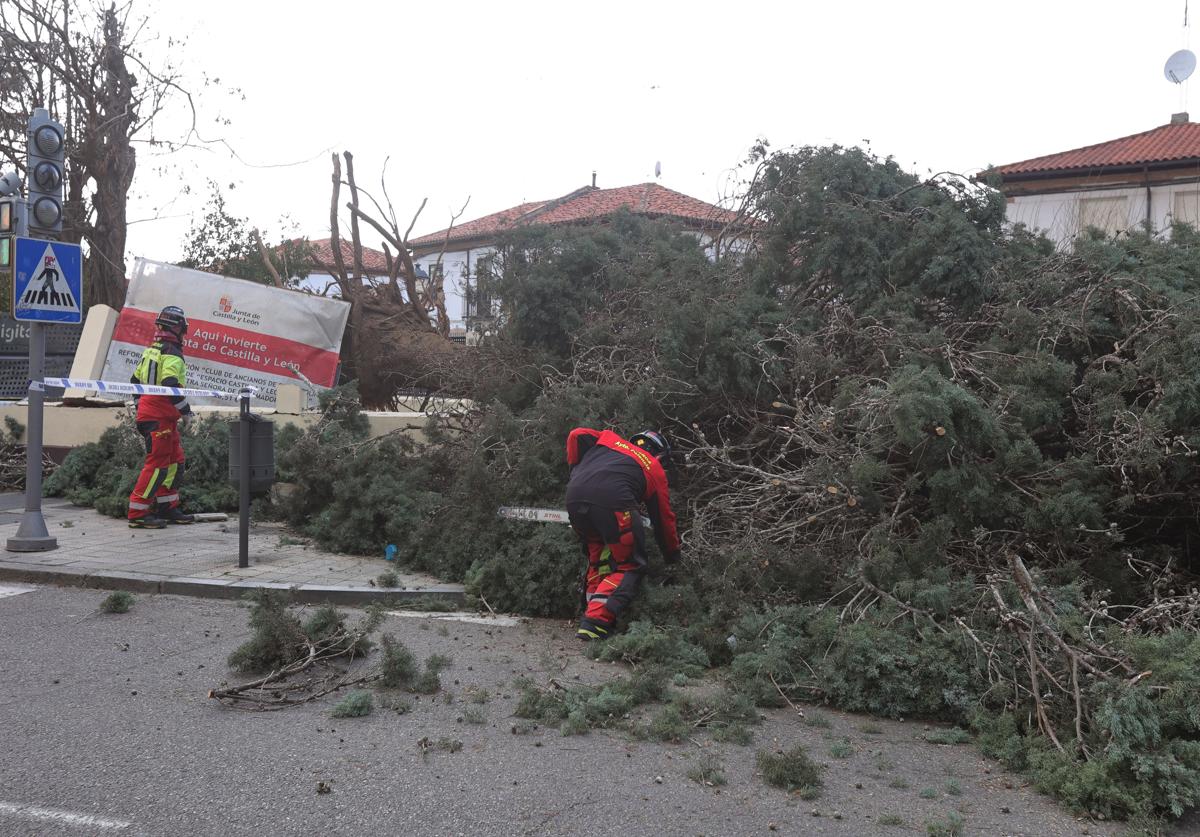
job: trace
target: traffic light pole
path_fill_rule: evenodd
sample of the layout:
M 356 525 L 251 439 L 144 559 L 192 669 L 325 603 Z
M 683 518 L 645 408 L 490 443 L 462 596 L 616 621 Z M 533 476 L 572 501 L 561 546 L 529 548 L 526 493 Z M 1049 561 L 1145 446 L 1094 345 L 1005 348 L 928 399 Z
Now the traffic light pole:
M 45 327 L 41 322 L 31 322 L 30 327 L 29 374 L 32 385 L 28 393 L 26 455 L 27 459 L 26 470 L 25 511 L 15 536 L 7 538 L 6 549 L 15 552 L 33 552 L 53 550 L 58 547 L 57 539 L 49 535 L 42 510 L 43 414 L 45 392 L 43 387 L 46 336 Z
M 31 224 L 40 239 L 56 239 L 61 235 L 65 150 L 63 125 L 51 118 L 46 108 L 35 108 L 30 116 L 27 132 L 27 177 L 28 209 L 19 213 L 16 225 L 18 236 L 29 237 Z M 6 549 L 16 552 L 48 551 L 58 547 L 57 539 L 49 535 L 42 510 L 43 432 L 45 388 L 44 384 L 46 331 L 44 323 L 35 318 L 24 318 L 30 322 L 29 371 L 30 382 L 27 399 L 25 510 L 16 535 L 7 539 Z M 14 282 L 14 315 L 17 314 L 16 286 Z M 80 277 L 78 301 L 82 301 L 82 276 Z

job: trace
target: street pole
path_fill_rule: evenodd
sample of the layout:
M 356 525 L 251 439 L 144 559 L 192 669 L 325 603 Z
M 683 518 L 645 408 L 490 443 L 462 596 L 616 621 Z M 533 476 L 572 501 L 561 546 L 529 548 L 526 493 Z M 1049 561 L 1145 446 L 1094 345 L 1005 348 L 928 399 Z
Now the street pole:
M 240 569 L 249 567 L 248 550 L 250 507 L 250 430 L 251 419 L 249 391 L 244 390 L 240 392 L 239 444 L 239 555 L 238 565 Z
M 45 345 L 46 334 L 44 325 L 40 322 L 30 322 L 29 375 L 31 383 L 27 398 L 26 467 L 25 510 L 16 535 L 7 539 L 6 549 L 16 552 L 32 552 L 53 550 L 58 547 L 57 539 L 49 535 L 41 507 L 42 491 L 44 377 Z

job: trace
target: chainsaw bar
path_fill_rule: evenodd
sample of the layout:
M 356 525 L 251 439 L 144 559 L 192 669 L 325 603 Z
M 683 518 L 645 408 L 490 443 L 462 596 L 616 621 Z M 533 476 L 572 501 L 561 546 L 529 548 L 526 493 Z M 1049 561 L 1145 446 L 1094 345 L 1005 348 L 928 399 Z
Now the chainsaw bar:
M 509 519 L 548 523 L 558 523 L 569 524 L 569 517 L 567 511 L 554 509 L 527 507 L 499 507 L 498 516 Z M 648 517 L 642 516 L 643 527 L 650 528 L 652 524 Z

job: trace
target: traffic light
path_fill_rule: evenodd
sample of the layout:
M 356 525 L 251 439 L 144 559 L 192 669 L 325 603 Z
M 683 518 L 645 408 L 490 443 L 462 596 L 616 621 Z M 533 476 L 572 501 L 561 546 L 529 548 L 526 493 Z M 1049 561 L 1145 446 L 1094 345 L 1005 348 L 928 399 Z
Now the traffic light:
M 34 110 L 28 124 L 27 153 L 28 224 L 31 237 L 38 237 L 61 232 L 63 216 L 63 190 L 65 163 L 65 146 L 63 125 L 51 118 L 45 109 L 39 108 Z
M 12 196 L 0 197 L 0 272 L 7 272 L 12 266 L 13 251 L 15 238 L 20 232 L 20 219 L 24 204 L 22 198 L 18 195 Z

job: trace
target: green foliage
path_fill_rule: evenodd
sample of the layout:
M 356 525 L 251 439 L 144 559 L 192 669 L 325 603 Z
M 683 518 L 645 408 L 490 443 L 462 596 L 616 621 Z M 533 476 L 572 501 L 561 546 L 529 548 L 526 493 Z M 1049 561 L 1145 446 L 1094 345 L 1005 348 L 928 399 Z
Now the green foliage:
M 636 671 L 627 678 L 617 679 L 599 686 L 577 686 L 564 690 L 556 687 L 542 688 L 527 679 L 516 683 L 521 695 L 514 713 L 516 717 L 539 721 L 560 728 L 564 735 L 584 734 L 591 729 L 625 725 L 632 710 L 647 703 L 661 699 L 665 693 L 667 676 L 662 669 L 647 668 Z
M 135 601 L 135 597 L 130 593 L 126 591 L 115 591 L 106 597 L 100 604 L 100 609 L 106 613 L 125 613 L 129 611 Z
M 265 264 L 255 237 L 256 231 L 247 220 L 230 214 L 226 207 L 224 194 L 217 183 L 210 179 L 206 214 L 192 225 L 184 243 L 184 257 L 179 265 L 268 285 L 274 284 L 274 279 Z M 294 280 L 306 277 L 315 265 L 308 241 L 300 238 L 283 240 L 273 247 L 267 244 L 265 234 L 262 243 L 269 248 L 273 265 L 286 286 L 294 285 Z
M 267 589 L 260 589 L 247 594 L 246 598 L 250 605 L 250 627 L 253 634 L 227 658 L 229 666 L 239 672 L 254 673 L 271 671 L 298 658 L 303 651 L 306 635 L 300 621 L 288 608 L 289 599 L 286 595 Z
M 918 794 L 921 799 L 933 799 L 937 798 L 938 794 L 937 790 L 930 787 L 922 789 Z
M 932 837 L 961 837 L 965 832 L 965 819 L 957 812 L 949 811 L 944 819 L 927 821 L 926 826 L 927 833 Z
M 934 744 L 954 745 L 968 743 L 971 739 L 970 735 L 967 731 L 956 728 L 940 729 L 928 733 L 924 736 L 925 740 Z
M 588 655 L 603 661 L 620 661 L 632 664 L 653 664 L 690 677 L 697 677 L 711 665 L 708 656 L 703 649 L 692 644 L 675 631 L 658 627 L 647 621 L 639 620 L 630 624 L 627 631 L 588 648 Z
M 979 712 L 972 719 L 982 752 L 1030 775 L 1038 789 L 1056 796 L 1078 812 L 1151 824 L 1164 814 L 1175 818 L 1200 803 L 1200 672 L 1200 637 L 1183 631 L 1128 639 L 1139 667 L 1153 674 L 1133 687 L 1097 683 L 1086 692 L 1085 701 L 1095 708 L 1095 724 L 1086 742 L 1092 757 L 1083 763 L 1056 750 L 1043 739 L 1031 735 L 1025 720 L 1010 713 L 991 715 Z
M 357 657 L 365 656 L 373 645 L 367 635 L 377 627 L 383 618 L 383 611 L 369 608 L 358 633 L 347 630 L 344 614 L 331 604 L 325 604 L 318 607 L 304 624 L 302 629 L 309 642 L 342 655 Z
M 784 789 L 789 792 L 808 790 L 812 791 L 819 790 L 823 785 L 822 768 L 810 759 L 802 745 L 798 745 L 786 751 L 759 750 L 757 754 L 757 767 L 767 784 Z
M 435 654 L 427 658 L 423 667 L 419 666 L 415 656 L 407 646 L 390 634 L 384 634 L 381 639 L 380 686 L 391 689 L 403 689 L 414 693 L 429 694 L 436 693 L 440 688 L 440 673 L 451 665 L 452 661 L 446 656 Z
M 376 582 L 379 587 L 386 588 L 395 588 L 399 586 L 399 575 L 393 570 L 387 570 L 376 577 Z
M 888 717 L 922 716 L 956 718 L 969 704 L 969 697 L 978 692 L 978 682 L 965 637 L 926 632 L 909 623 L 900 626 L 886 608 L 876 609 L 867 618 L 849 626 L 841 624 L 834 609 L 792 606 L 744 616 L 734 627 L 738 651 L 732 662 L 732 673 L 739 688 L 763 705 L 783 705 L 782 687 L 792 699 L 802 699 L 818 688 L 829 702 L 846 709 Z
M 755 246 L 742 256 L 709 261 L 693 238 L 629 215 L 583 229 L 521 229 L 500 247 L 489 288 L 502 301 L 496 336 L 463 355 L 452 384 L 474 404 L 464 417 L 430 422 L 427 447 L 393 437 L 369 443 L 353 389 L 333 392 L 318 426 L 279 433 L 279 476 L 296 487 L 267 510 L 328 549 L 375 554 L 395 542 L 402 564 L 466 583 L 470 594 L 498 609 L 561 617 L 574 612 L 581 556 L 568 529 L 498 519 L 498 505 L 561 505 L 567 475 L 561 443 L 572 427 L 664 428 L 676 438 L 681 468 L 674 498 L 689 549 L 672 588 L 650 581 L 628 615 L 632 629 L 595 650 L 597 656 L 649 665 L 668 678 L 724 665 L 741 696 L 759 706 L 821 701 L 841 709 L 972 725 L 980 746 L 1079 809 L 1116 817 L 1175 816 L 1200 796 L 1196 627 L 1183 618 L 1111 628 L 1113 617 L 1160 598 L 1197 572 L 1200 427 L 1200 297 L 1200 235 L 1181 224 L 1170 235 L 1083 236 L 1068 253 L 1025 231 L 1003 228 L 1003 197 L 978 185 L 943 175 L 925 182 L 861 149 L 805 148 L 772 153 L 759 146 L 746 208 L 755 221 Z M 1101 643 L 1148 677 L 1132 686 L 1125 671 L 1084 681 L 1082 740 L 1077 742 L 1072 689 L 1051 689 L 1046 710 L 1066 753 L 1046 743 L 1026 692 L 991 682 L 997 669 L 1025 684 L 1029 655 L 996 604 L 1024 613 L 1007 558 L 1019 553 L 1036 579 L 1048 627 L 1070 644 Z M 47 485 L 120 513 L 141 456 L 138 444 L 115 435 L 76 455 Z M 607 686 L 522 694 L 521 711 L 572 732 L 621 723 L 641 702 L 623 680 Z M 673 700 L 652 722 L 659 736 L 675 738 L 690 716 Z M 1066 659 L 1045 633 L 1045 648 L 1063 684 L 1071 678 Z M 745 727 L 733 724 L 714 734 L 742 735 Z
M 688 778 L 702 786 L 717 787 L 726 785 L 726 779 L 719 757 L 713 754 L 707 753 L 702 755 L 696 764 L 687 771 Z
M 413 683 L 418 675 L 418 668 L 415 657 L 409 648 L 389 634 L 384 634 L 381 639 L 380 685 L 387 688 L 404 688 Z
M 830 746 L 830 755 L 835 758 L 842 759 L 848 758 L 855 753 L 855 749 L 848 739 L 844 739 L 836 742 Z
M 895 814 L 884 814 L 878 818 L 877 823 L 883 826 L 903 826 L 905 823 L 903 817 Z
M 106 429 L 97 441 L 74 449 L 44 483 L 45 496 L 61 496 L 78 505 L 94 507 L 100 513 L 114 517 L 124 517 L 127 512 L 128 497 L 142 468 L 146 453 L 143 440 L 133 423 Z M 235 511 L 237 507 L 237 491 L 228 481 L 228 421 L 209 415 L 193 423 L 181 435 L 187 462 L 180 483 L 181 502 L 190 512 Z
M 432 654 L 426 660 L 424 669 L 412 684 L 412 691 L 424 694 L 433 694 L 441 689 L 440 673 L 452 665 L 452 659 L 444 655 Z
M 696 734 L 698 730 L 708 729 L 716 739 L 744 744 L 749 742 L 749 726 L 761 722 L 758 713 L 753 704 L 743 696 L 729 691 L 723 690 L 694 696 L 683 692 L 673 693 L 668 703 L 655 713 L 641 733 L 651 740 L 679 743 Z
M 302 623 L 290 606 L 290 598 L 287 594 L 267 589 L 257 589 L 244 596 L 250 608 L 249 622 L 252 635 L 229 656 L 228 663 L 235 671 L 252 673 L 272 671 L 307 656 L 310 645 L 327 657 L 346 656 L 351 658 L 366 656 L 373 644 L 367 636 L 375 630 L 383 619 L 383 611 L 377 608 L 370 608 L 353 630 L 347 627 L 344 614 L 328 603 L 319 607 Z
M 339 718 L 360 717 L 368 715 L 373 711 L 374 701 L 371 692 L 364 690 L 355 690 L 350 693 L 332 708 L 331 713 L 332 717 Z

